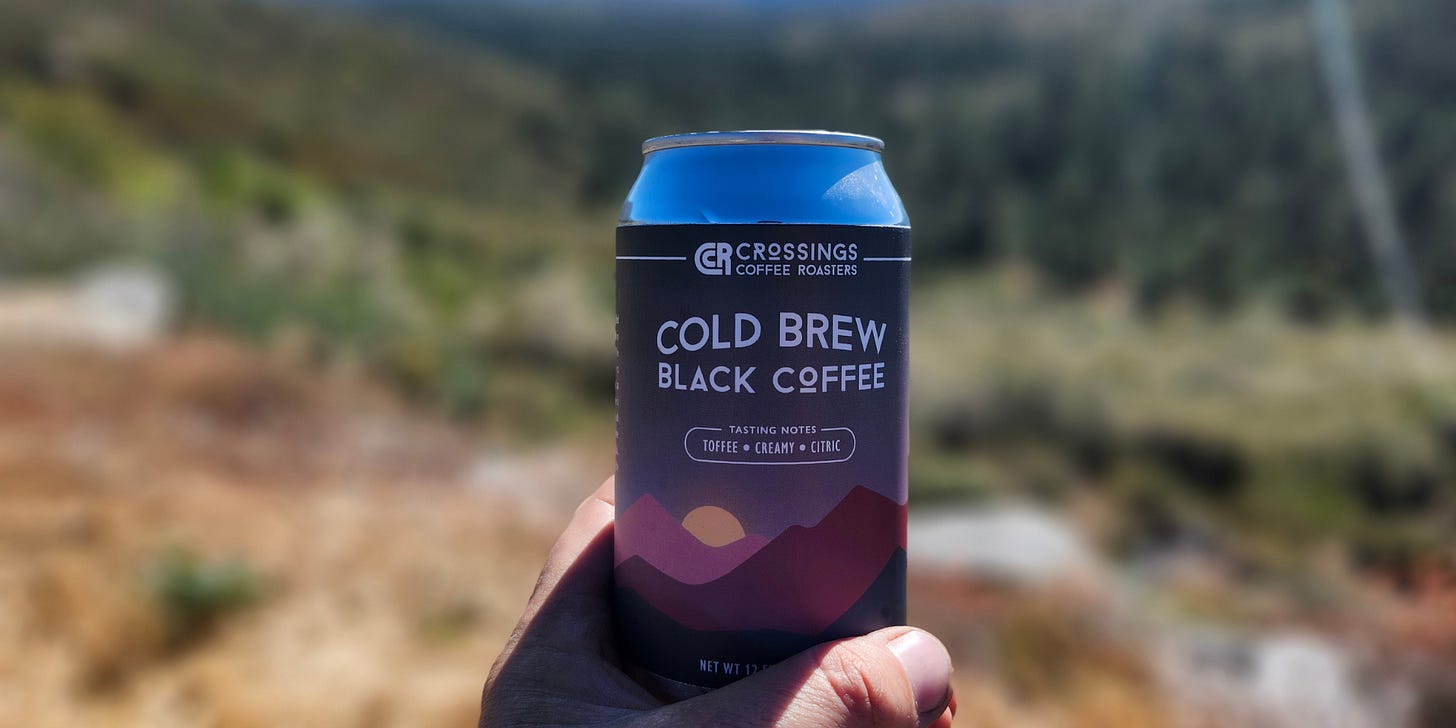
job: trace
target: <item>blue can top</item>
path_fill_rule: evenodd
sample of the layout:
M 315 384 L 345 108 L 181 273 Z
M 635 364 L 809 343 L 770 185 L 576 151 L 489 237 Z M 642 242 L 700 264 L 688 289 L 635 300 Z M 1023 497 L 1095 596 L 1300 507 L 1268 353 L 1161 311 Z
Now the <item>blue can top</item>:
M 825 131 L 743 131 L 685 134 L 653 138 L 643 143 L 644 166 L 624 205 L 619 225 L 714 223 L 846 224 L 908 227 L 908 216 L 883 167 L 880 153 L 884 143 L 874 137 Z

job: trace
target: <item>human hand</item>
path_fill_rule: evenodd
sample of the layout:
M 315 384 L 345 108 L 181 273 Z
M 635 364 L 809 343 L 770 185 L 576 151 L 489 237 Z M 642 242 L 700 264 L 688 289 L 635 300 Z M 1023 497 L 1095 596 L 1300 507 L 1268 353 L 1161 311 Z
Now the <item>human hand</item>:
M 799 728 L 949 728 L 955 707 L 949 684 L 951 661 L 944 647 L 929 633 L 909 627 L 889 627 L 865 636 L 819 645 L 772 667 L 701 696 L 666 706 L 624 672 L 614 635 L 611 592 L 614 501 L 613 480 L 609 480 L 577 508 L 574 518 L 551 550 L 526 610 L 490 673 L 483 692 L 480 728 L 553 725 L 640 728 L 717 726 Z

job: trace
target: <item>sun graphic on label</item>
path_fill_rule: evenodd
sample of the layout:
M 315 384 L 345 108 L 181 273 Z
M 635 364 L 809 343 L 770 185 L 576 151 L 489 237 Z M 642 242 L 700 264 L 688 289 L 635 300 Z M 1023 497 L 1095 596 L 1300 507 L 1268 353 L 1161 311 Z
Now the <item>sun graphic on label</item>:
M 735 516 L 725 509 L 715 506 L 701 506 L 688 513 L 682 523 L 684 528 L 706 545 L 713 547 L 722 547 L 745 537 L 745 532 L 741 524 Z

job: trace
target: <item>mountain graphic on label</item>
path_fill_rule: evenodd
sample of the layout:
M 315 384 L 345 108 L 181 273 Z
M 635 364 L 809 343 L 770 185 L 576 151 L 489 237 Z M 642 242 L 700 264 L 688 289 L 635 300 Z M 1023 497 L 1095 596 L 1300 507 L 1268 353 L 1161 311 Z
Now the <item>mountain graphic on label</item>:
M 768 629 L 806 635 L 820 635 L 850 610 L 888 569 L 903 563 L 905 506 L 862 486 L 856 486 L 818 524 L 791 526 L 773 538 L 743 533 L 737 519 L 723 508 L 697 508 L 680 523 L 649 495 L 637 500 L 624 514 L 617 527 L 619 534 L 631 534 L 625 542 L 619 537 L 616 572 L 617 588 L 634 592 L 657 611 L 686 628 L 699 631 Z
M 636 556 L 673 579 L 686 584 L 702 584 L 723 576 L 770 542 L 768 537 L 756 534 L 745 534 L 737 518 L 723 508 L 712 506 L 700 507 L 691 512 L 680 522 L 649 494 L 638 500 L 619 517 L 616 525 L 617 543 L 616 564 Z

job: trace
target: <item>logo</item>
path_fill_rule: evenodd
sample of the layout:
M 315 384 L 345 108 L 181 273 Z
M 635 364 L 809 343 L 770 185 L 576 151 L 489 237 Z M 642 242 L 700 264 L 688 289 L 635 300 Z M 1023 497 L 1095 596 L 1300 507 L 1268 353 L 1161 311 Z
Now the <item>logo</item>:
M 706 275 L 729 275 L 733 256 L 733 248 L 729 243 L 719 242 L 708 242 L 699 246 L 694 256 L 696 266 L 700 272 Z

